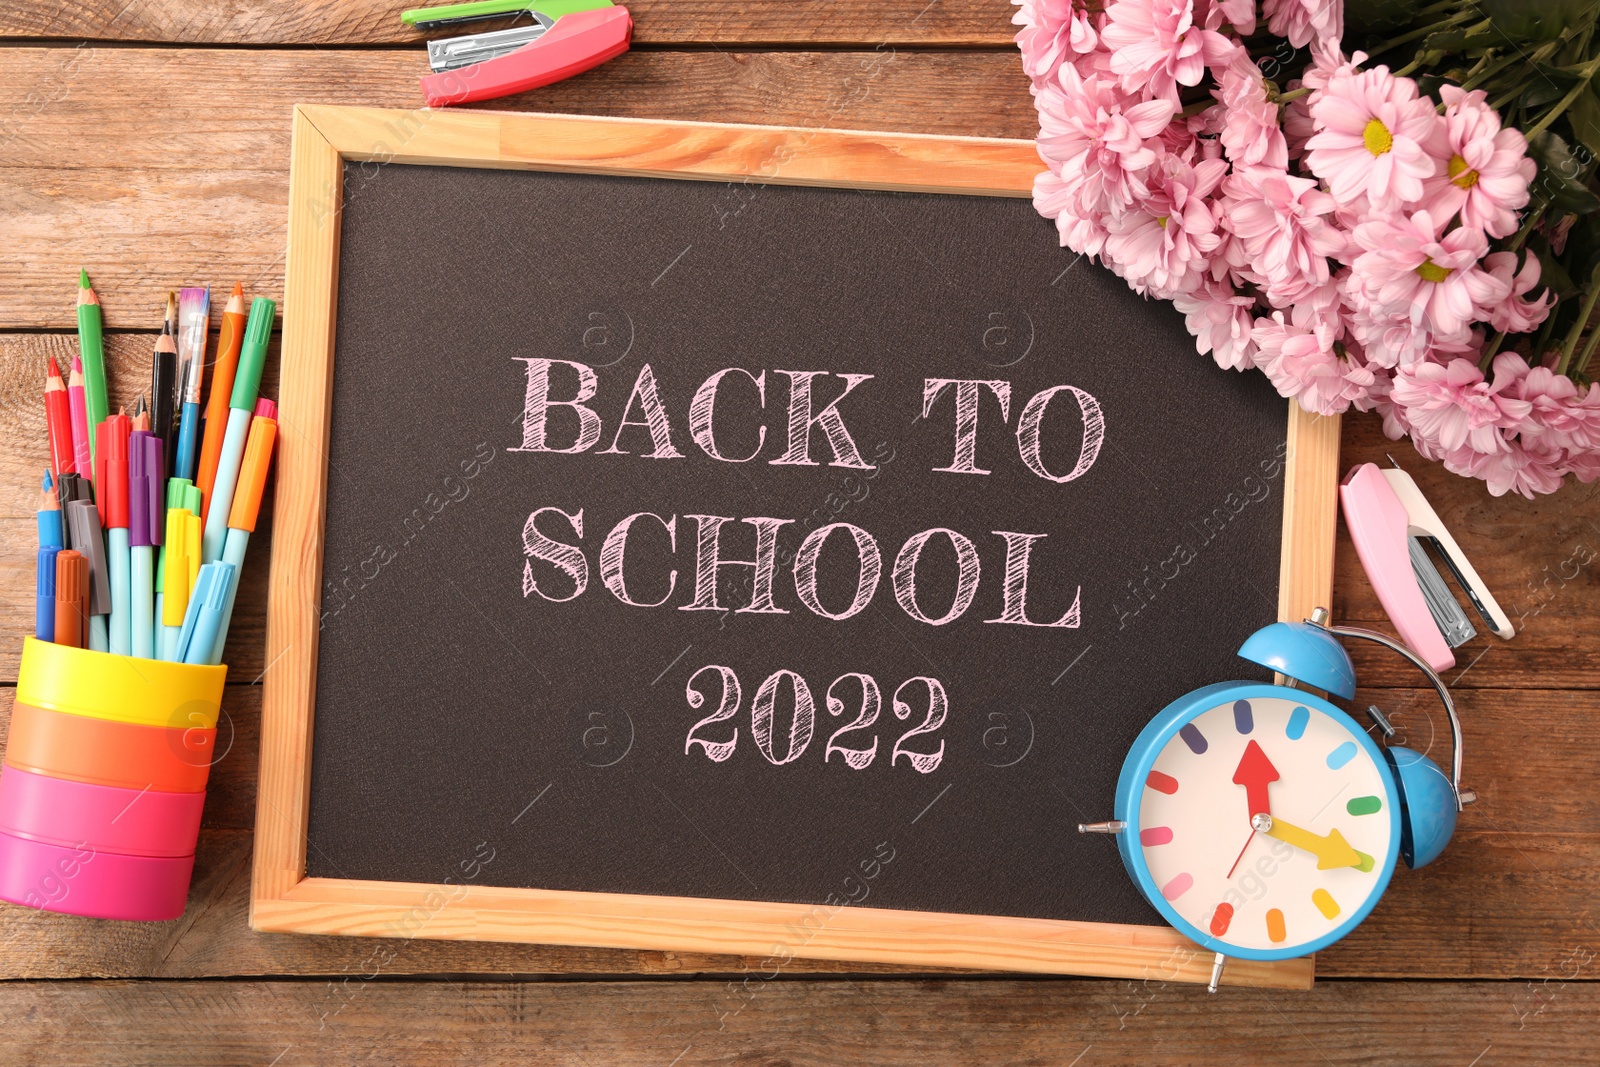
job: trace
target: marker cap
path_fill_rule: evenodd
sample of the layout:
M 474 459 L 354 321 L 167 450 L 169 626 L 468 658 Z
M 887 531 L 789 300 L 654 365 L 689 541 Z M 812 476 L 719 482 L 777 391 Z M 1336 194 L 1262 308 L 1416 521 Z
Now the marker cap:
M 264 491 L 278 424 L 271 416 L 261 414 L 263 406 L 275 411 L 275 407 L 269 399 L 258 402 L 256 416 L 253 418 L 227 523 L 228 527 L 254 532 Z
M 73 501 L 66 509 L 71 542 L 75 550 L 88 560 L 89 570 L 90 614 L 99 615 L 109 614 L 111 610 L 111 594 L 104 539 L 95 504 L 88 501 Z
M 229 407 L 250 411 L 256 401 L 276 311 L 276 303 L 268 298 L 256 298 L 252 302 L 239 362 L 235 375 Z
M 130 547 L 142 547 L 151 545 L 150 532 L 150 500 L 148 470 L 148 453 L 144 443 L 152 437 L 147 431 L 134 431 L 129 435 L 128 450 L 128 490 L 127 497 L 129 540 Z

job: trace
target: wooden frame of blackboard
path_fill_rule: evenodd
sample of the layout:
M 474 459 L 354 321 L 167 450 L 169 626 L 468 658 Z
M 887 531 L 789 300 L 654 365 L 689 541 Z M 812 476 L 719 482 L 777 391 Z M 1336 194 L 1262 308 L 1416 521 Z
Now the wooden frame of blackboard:
M 250 923 L 262 931 L 524 942 L 822 959 L 1199 982 L 1210 978 L 1211 957 L 1169 928 L 815 905 L 306 877 L 311 761 L 343 174 L 345 161 L 580 172 L 692 179 L 1027 197 L 1040 164 L 1030 141 L 472 111 L 411 111 L 301 105 L 294 110 L 280 397 L 279 460 L 269 594 L 259 789 Z M 1331 597 L 1339 420 L 1308 415 L 1289 403 L 1279 618 L 1300 619 Z M 1232 960 L 1223 979 L 1230 984 L 1307 989 L 1314 973 L 1310 958 L 1272 963 Z

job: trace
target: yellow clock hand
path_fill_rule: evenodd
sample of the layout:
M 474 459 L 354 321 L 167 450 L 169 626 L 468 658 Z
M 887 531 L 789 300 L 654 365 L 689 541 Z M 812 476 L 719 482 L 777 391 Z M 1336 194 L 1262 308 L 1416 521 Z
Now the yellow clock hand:
M 1361 867 L 1366 857 L 1350 845 L 1337 829 L 1331 830 L 1327 836 L 1322 837 L 1267 814 L 1256 814 L 1251 823 L 1260 832 L 1314 855 L 1317 859 L 1319 870 L 1347 867 Z

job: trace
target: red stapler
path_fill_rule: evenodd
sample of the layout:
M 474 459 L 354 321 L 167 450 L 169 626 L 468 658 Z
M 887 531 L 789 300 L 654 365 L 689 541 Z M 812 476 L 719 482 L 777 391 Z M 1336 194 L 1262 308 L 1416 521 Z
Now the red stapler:
M 628 50 L 633 22 L 627 9 L 602 0 L 481 0 L 473 2 L 409 10 L 402 14 L 402 21 L 421 29 L 510 16 L 532 18 L 532 25 L 429 42 L 429 65 L 434 73 L 420 78 L 426 104 L 432 107 L 492 99 L 537 88 L 584 72 Z

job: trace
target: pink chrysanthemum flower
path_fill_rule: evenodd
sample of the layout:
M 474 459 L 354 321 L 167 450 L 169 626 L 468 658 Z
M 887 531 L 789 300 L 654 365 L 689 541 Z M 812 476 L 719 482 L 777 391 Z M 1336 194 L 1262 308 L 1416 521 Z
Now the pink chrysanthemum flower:
M 1220 139 L 1229 159 L 1237 166 L 1262 166 L 1285 170 L 1288 163 L 1287 143 L 1279 124 L 1278 107 L 1268 99 L 1262 74 L 1243 51 L 1217 73 L 1218 87 L 1212 94 L 1221 102 L 1223 122 Z
M 1529 186 L 1537 167 L 1526 154 L 1527 144 L 1522 132 L 1502 127 L 1499 115 L 1485 103 L 1486 95 L 1481 89 L 1469 93 L 1447 84 L 1439 92 L 1447 107 L 1443 117 L 1442 170 L 1425 183 L 1425 202 L 1435 218 L 1446 219 L 1459 212 L 1463 226 L 1482 229 L 1491 237 L 1505 237 L 1517 231 L 1518 213 L 1530 200 Z
M 1311 114 L 1318 131 L 1307 142 L 1306 166 L 1326 182 L 1336 198 L 1345 203 L 1364 195 L 1376 208 L 1389 208 L 1423 199 L 1424 181 L 1435 173 L 1435 162 L 1427 147 L 1438 139 L 1441 121 L 1429 99 L 1418 97 L 1416 85 L 1409 79 L 1393 77 L 1385 66 L 1358 72 L 1348 65 L 1333 75 L 1311 104 Z
M 1324 218 L 1334 209 L 1334 199 L 1312 179 L 1293 177 L 1281 169 L 1260 167 L 1234 171 L 1224 186 L 1223 223 L 1238 239 L 1234 254 L 1244 260 L 1236 264 L 1250 280 L 1262 288 L 1275 307 L 1293 305 L 1310 290 L 1326 285 L 1330 279 L 1329 257 L 1342 251 L 1346 237 Z
M 1487 454 L 1465 448 L 1441 457 L 1443 465 L 1454 473 L 1483 480 L 1491 495 L 1499 497 L 1514 490 L 1530 500 L 1538 494 L 1552 493 L 1561 486 L 1563 475 L 1571 469 L 1569 458 L 1562 453 L 1537 449 L 1519 441 L 1508 445 L 1505 451 Z
M 1226 369 L 1242 370 L 1252 366 L 1256 348 L 1251 336 L 1254 319 L 1252 310 L 1256 302 L 1255 298 L 1237 293 L 1228 283 L 1208 279 L 1191 292 L 1176 294 L 1173 299 L 1174 306 L 1185 315 L 1186 327 L 1195 338 L 1197 351 L 1201 354 L 1211 354 L 1217 364 Z
M 1311 96 L 1298 97 L 1282 107 L 1282 122 L 1290 159 L 1298 159 L 1304 154 L 1306 143 L 1317 131 L 1309 108 L 1318 91 L 1325 89 L 1332 76 L 1346 66 L 1347 61 L 1335 43 L 1324 49 L 1313 51 L 1312 61 L 1304 70 L 1300 79 L 1292 79 L 1286 84 L 1289 91 L 1304 87 L 1313 90 Z M 1347 63 L 1357 66 L 1366 59 L 1366 53 L 1357 52 Z
M 1111 53 L 1111 70 L 1121 77 L 1123 90 L 1178 102 L 1178 86 L 1197 86 L 1208 64 L 1219 63 L 1238 47 L 1215 30 L 1208 30 L 1194 23 L 1194 0 L 1114 0 L 1105 9 L 1105 23 L 1101 32 L 1102 43 Z
M 1255 31 L 1257 22 L 1256 13 L 1256 0 L 1213 0 L 1205 12 L 1204 24 L 1206 29 L 1218 31 L 1224 22 L 1230 24 L 1241 37 L 1250 37 Z
M 1540 366 L 1525 369 L 1511 391 L 1520 399 L 1528 401 L 1533 407 L 1521 426 L 1519 435 L 1523 440 L 1537 439 L 1544 448 L 1579 452 L 1600 449 L 1600 403 L 1586 403 L 1579 395 L 1579 387 L 1568 376 L 1555 374 L 1551 369 Z M 1500 360 L 1509 358 L 1521 363 L 1521 357 L 1511 354 L 1496 356 L 1496 370 Z M 1588 386 L 1588 396 L 1600 400 L 1595 387 Z
M 1099 255 L 1103 247 L 1106 235 L 1105 229 L 1096 220 L 1078 215 L 1077 193 L 1065 185 L 1056 170 L 1047 170 L 1035 176 L 1033 200 L 1036 208 L 1045 218 L 1055 220 L 1062 245 L 1082 254 Z
M 1024 70 L 1037 85 L 1054 79 L 1060 66 L 1094 50 L 1099 39 L 1084 10 L 1075 10 L 1075 0 L 1011 0 L 1020 9 L 1013 15 L 1012 24 L 1024 27 L 1014 37 L 1021 53 Z
M 1114 261 L 1113 266 L 1137 291 L 1164 299 L 1200 286 L 1211 256 L 1222 241 L 1211 205 L 1207 200 L 1228 170 L 1223 160 L 1205 160 L 1193 166 L 1167 156 L 1150 172 L 1148 196 L 1133 210 L 1109 223 L 1105 254 Z
M 1341 413 L 1367 400 L 1377 377 L 1372 370 L 1356 360 L 1343 358 L 1338 350 L 1333 327 L 1326 320 L 1304 328 L 1285 321 L 1283 312 L 1277 311 L 1269 318 L 1258 319 L 1252 335 L 1257 347 L 1255 361 L 1283 396 L 1296 398 L 1305 410 L 1319 414 Z
M 1429 329 L 1440 340 L 1461 340 L 1470 334 L 1472 322 L 1486 317 L 1487 309 L 1509 295 L 1509 286 L 1481 269 L 1477 261 L 1487 252 L 1487 242 L 1482 231 L 1461 227 L 1439 237 L 1437 225 L 1426 210 L 1408 216 L 1388 213 L 1356 226 L 1353 239 L 1363 250 L 1353 263 L 1355 283 L 1380 313 L 1406 316 L 1415 325 Z
M 1516 431 L 1532 410 L 1532 404 L 1511 393 L 1519 377 L 1509 364 L 1496 363 L 1494 383 L 1488 383 L 1471 359 L 1458 358 L 1444 364 L 1423 360 L 1396 371 L 1392 392 L 1393 403 L 1404 409 L 1404 417 L 1420 453 L 1435 460 L 1465 447 L 1482 454 L 1500 453 L 1509 447 L 1502 431 Z
M 1343 35 L 1344 0 L 1263 0 L 1262 9 L 1270 33 L 1287 38 L 1294 47 L 1301 48 L 1314 41 L 1338 41 Z
M 1157 158 L 1156 152 L 1147 142 L 1167 125 L 1177 107 L 1167 100 L 1150 100 L 1123 108 L 1120 95 L 1093 75 L 1083 79 L 1071 65 L 1060 68 L 1058 86 L 1046 86 L 1037 97 L 1041 124 L 1037 150 L 1048 164 L 1058 164 L 1061 181 L 1078 198 L 1078 215 L 1089 216 L 1120 213 L 1148 196 L 1144 174 Z
M 1507 287 L 1508 297 L 1491 305 L 1487 319 L 1493 329 L 1511 334 L 1527 333 L 1539 327 L 1548 315 L 1554 296 L 1546 288 L 1537 299 L 1525 300 L 1524 296 L 1538 286 L 1541 270 L 1537 256 L 1528 254 L 1519 271 L 1517 264 L 1518 254 L 1513 252 L 1494 252 L 1485 257 L 1483 264 L 1492 277 Z

